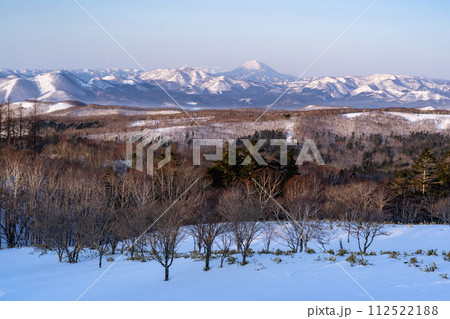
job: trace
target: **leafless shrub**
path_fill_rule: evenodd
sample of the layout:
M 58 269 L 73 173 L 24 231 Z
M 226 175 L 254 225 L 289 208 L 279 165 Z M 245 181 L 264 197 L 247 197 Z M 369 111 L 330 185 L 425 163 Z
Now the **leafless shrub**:
M 222 215 L 225 220 L 229 222 L 230 226 L 236 245 L 242 256 L 242 260 L 241 264 L 245 265 L 247 263 L 246 259 L 250 251 L 250 247 L 255 238 L 263 231 L 263 212 L 260 203 L 253 197 L 249 188 L 238 187 L 234 187 L 223 194 L 220 199 L 218 205 L 218 212 Z

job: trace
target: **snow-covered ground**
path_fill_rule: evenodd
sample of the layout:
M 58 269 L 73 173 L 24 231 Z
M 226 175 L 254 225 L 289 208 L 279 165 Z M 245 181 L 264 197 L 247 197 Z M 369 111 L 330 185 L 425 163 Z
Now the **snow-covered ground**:
M 345 109 L 350 107 L 344 106 L 338 106 L 320 105 L 309 105 L 307 106 L 298 110 L 303 111 L 320 110 L 338 109 Z
M 37 111 L 40 114 L 45 114 L 63 110 L 73 107 L 74 107 L 74 105 L 70 103 L 63 102 L 60 102 L 56 103 L 43 103 L 39 104 Z M 16 103 L 12 103 L 12 107 L 14 108 L 18 108 L 22 107 L 24 110 L 26 115 L 27 114 L 32 114 L 32 112 L 34 112 L 33 108 L 35 103 L 33 102 L 25 101 L 27 102 Z
M 450 128 L 450 115 L 446 114 L 427 114 L 417 113 L 395 112 L 384 112 L 380 113 L 374 112 L 358 112 L 354 113 L 347 113 L 342 116 L 346 118 L 352 119 L 360 117 L 365 117 L 386 115 L 401 118 L 406 120 L 410 122 L 431 122 L 435 124 L 436 128 L 442 130 L 446 130 Z
M 450 273 L 450 262 L 443 259 L 442 250 L 450 251 L 450 230 L 448 226 L 433 225 L 419 226 L 388 226 L 389 236 L 376 238 L 369 250 L 377 253 L 377 256 L 366 256 L 370 266 L 352 266 L 344 260 L 349 256 L 336 256 L 338 264 L 324 259 L 330 256 L 322 252 L 312 242 L 309 246 L 317 253 L 300 253 L 293 255 L 254 254 L 246 266 L 224 263 L 224 268 L 219 268 L 219 259 L 212 260 L 212 268 L 209 272 L 202 271 L 204 262 L 182 257 L 174 261 L 168 282 L 163 282 L 163 268 L 155 261 L 142 262 L 129 260 L 124 256 L 83 296 L 82 300 L 370 300 L 369 296 L 353 281 L 352 277 L 376 300 L 450 300 L 450 279 L 443 279 L 440 274 Z M 75 300 L 113 263 L 105 260 L 103 269 L 98 269 L 98 260 L 88 252 L 79 264 L 60 263 L 52 252 L 44 253 L 34 248 L 0 249 L 0 300 Z M 337 231 L 325 248 L 339 250 L 339 238 L 343 239 L 344 248 L 356 251 L 356 243 L 354 239 L 347 245 L 345 232 Z M 187 252 L 193 249 L 192 241 L 188 238 L 181 245 L 179 252 Z M 379 251 L 399 251 L 401 255 L 395 260 Z M 426 272 L 421 270 L 433 262 L 438 266 L 435 272 Z M 417 257 L 419 267 L 409 266 L 408 261 L 413 257 Z M 256 251 L 262 249 L 262 238 L 251 247 Z M 438 256 L 427 256 L 428 249 L 436 249 Z M 288 249 L 279 243 L 275 243 L 274 248 Z M 425 254 L 413 255 L 419 249 L 425 250 Z M 280 258 L 282 262 L 276 263 L 275 258 Z
M 435 121 L 437 126 L 441 128 L 442 129 L 446 129 L 450 127 L 450 115 L 444 114 L 415 114 L 411 113 L 393 112 L 387 112 L 387 114 L 398 116 L 402 117 L 412 122 L 419 121 L 424 121 L 426 120 Z

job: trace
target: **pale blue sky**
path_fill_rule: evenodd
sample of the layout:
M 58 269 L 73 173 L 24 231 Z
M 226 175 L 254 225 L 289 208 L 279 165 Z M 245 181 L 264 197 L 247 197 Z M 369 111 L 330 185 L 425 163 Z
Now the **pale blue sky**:
M 298 75 L 365 9 L 369 6 L 372 0 L 260 1 L 199 1 L 89 0 L 78 0 L 147 69 L 162 67 L 197 66 L 218 66 L 226 70 L 233 69 L 247 60 L 256 59 L 265 62 L 280 72 Z M 381 0 L 305 75 L 364 75 L 376 73 L 394 73 L 450 79 L 450 0 Z M 70 0 L 0 0 L 0 68 L 105 68 L 110 67 L 135 68 L 134 63 Z

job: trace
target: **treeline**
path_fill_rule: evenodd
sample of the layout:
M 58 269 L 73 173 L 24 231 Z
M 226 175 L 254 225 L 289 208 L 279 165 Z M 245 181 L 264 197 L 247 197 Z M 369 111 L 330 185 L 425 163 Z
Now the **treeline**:
M 392 176 L 397 171 L 409 167 L 425 148 L 429 148 L 432 155 L 436 158 L 441 158 L 448 150 L 448 145 L 450 145 L 450 135 L 442 133 L 415 132 L 405 135 L 364 133 L 359 135 L 353 134 L 346 136 L 331 134 L 325 130 L 321 132 L 316 132 L 313 137 L 323 155 L 325 161 L 328 165 L 345 170 L 351 174 L 358 176 L 366 176 L 370 178 L 374 178 L 386 175 Z
M 388 186 L 388 190 L 390 195 L 390 201 L 389 206 L 393 213 L 393 220 L 397 222 L 404 223 L 434 222 L 439 223 L 449 223 L 450 219 L 450 151 L 448 151 L 438 159 L 434 157 L 429 149 L 426 147 L 410 168 L 404 169 L 397 172 Z
M 16 148 L 24 148 L 37 149 L 40 137 L 39 131 L 40 127 L 39 103 L 35 103 L 31 110 L 25 110 L 21 107 L 15 107 L 9 99 L 7 102 L 0 102 L 0 144 L 4 144 L 12 146 Z

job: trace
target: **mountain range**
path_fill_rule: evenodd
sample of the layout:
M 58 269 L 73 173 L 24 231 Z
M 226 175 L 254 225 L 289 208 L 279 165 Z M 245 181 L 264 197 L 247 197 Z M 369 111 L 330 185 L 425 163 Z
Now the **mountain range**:
M 134 106 L 145 107 L 172 107 L 176 105 L 161 88 L 167 91 L 181 106 L 189 108 L 264 107 L 271 104 L 284 92 L 289 89 L 274 107 L 279 108 L 298 108 L 310 105 L 332 105 L 371 108 L 392 106 L 450 108 L 450 81 L 402 75 L 378 74 L 367 76 L 342 76 L 334 77 L 328 76 L 300 79 L 296 82 L 296 77 L 277 72 L 264 63 L 256 61 L 248 61 L 238 68 L 228 72 L 206 72 L 204 68 L 185 67 L 144 71 L 134 69 L 64 70 L 22 70 L 0 69 L 0 100 L 9 100 L 16 102 L 35 100 L 56 102 L 60 101 L 73 100 L 89 104 Z

